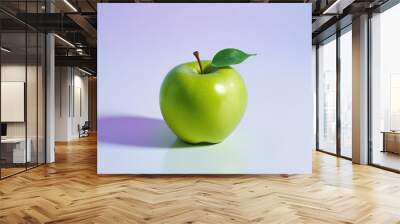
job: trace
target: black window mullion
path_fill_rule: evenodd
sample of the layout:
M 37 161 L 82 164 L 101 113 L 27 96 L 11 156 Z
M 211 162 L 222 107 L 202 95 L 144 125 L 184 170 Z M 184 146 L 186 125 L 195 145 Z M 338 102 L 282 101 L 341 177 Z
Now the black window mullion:
M 38 79 L 39 75 L 39 32 L 36 32 L 36 77 L 36 166 L 40 165 L 39 164 L 39 77 Z M 36 3 L 36 12 L 38 15 L 39 11 L 39 0 L 37 0 Z
M 2 124 L 1 119 L 1 90 L 2 72 L 1 74 L 2 62 L 2 54 L 0 51 L 0 125 Z M 2 146 L 1 145 L 3 144 L 0 144 L 0 179 L 2 179 L 2 158 L 1 154 L 2 150 Z M 2 26 L 1 28 L 2 23 L 0 23 L 0 47 L 2 47 L 2 34 L 1 30 Z
M 25 90 L 24 97 L 24 111 L 25 131 L 25 169 L 26 171 L 28 167 L 27 162 L 28 157 L 27 152 L 28 145 L 27 138 L 27 123 L 28 125 L 27 118 L 27 85 L 28 61 L 28 27 L 26 23 L 25 24 L 25 85 L 24 92 Z M 25 21 L 27 21 L 27 7 L 28 1 L 26 0 L 25 3 Z
M 372 131 L 372 92 L 372 60 L 371 61 L 372 53 L 372 26 L 371 22 L 372 18 L 372 13 L 370 10 L 368 13 L 367 28 L 368 26 L 367 35 L 367 44 L 368 48 L 367 59 L 367 67 L 368 65 L 367 74 L 367 78 L 368 88 L 367 92 L 368 112 L 367 116 L 368 122 L 367 126 L 368 134 L 368 164 L 373 164 L 373 152 Z
M 336 154 L 341 157 L 341 106 L 341 87 L 341 78 L 340 49 L 340 39 L 341 33 L 339 29 L 336 33 Z
M 316 55 L 315 54 L 316 65 L 315 69 L 316 69 L 316 106 L 316 112 L 315 110 L 316 116 L 316 137 L 315 135 L 316 141 L 316 148 L 318 151 L 319 147 L 319 45 L 316 45 L 315 51 Z

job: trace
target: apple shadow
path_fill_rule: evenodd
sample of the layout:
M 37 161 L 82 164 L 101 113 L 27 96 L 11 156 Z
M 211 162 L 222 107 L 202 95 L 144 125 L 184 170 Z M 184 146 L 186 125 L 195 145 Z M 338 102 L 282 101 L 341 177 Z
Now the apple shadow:
M 202 145 L 195 145 L 186 143 L 177 138 L 175 134 L 168 127 L 164 120 L 155 118 L 151 118 L 136 116 L 110 116 L 106 117 L 100 117 L 98 120 L 98 141 L 108 143 L 131 146 L 138 146 L 152 148 L 181 148 L 198 146 Z

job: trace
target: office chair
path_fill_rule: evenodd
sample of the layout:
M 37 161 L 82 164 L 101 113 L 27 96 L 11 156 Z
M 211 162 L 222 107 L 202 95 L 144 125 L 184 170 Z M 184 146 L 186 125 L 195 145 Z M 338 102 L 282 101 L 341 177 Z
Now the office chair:
M 85 121 L 84 125 L 80 127 L 80 125 L 78 125 L 79 133 L 79 138 L 83 137 L 87 137 L 89 134 L 90 124 L 89 126 L 89 121 Z

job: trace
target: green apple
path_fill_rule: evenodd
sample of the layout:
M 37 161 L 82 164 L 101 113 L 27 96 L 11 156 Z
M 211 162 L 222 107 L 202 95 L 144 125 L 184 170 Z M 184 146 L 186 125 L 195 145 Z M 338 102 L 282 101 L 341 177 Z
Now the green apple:
M 163 117 L 170 129 L 183 141 L 194 144 L 199 143 L 218 143 L 224 140 L 238 125 L 245 112 L 247 101 L 247 92 L 245 84 L 239 73 L 229 65 L 239 63 L 251 55 L 246 54 L 240 50 L 234 49 L 224 49 L 216 54 L 212 61 L 201 61 L 197 52 L 193 53 L 197 57 L 197 61 L 190 62 L 179 65 L 172 69 L 166 76 L 162 84 L 160 92 L 160 106 Z

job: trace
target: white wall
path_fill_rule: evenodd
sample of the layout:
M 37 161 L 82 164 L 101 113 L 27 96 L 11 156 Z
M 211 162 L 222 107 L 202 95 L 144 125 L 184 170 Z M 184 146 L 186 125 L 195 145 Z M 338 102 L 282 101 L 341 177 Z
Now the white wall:
M 55 141 L 67 141 L 79 138 L 78 125 L 83 125 L 88 119 L 88 77 L 75 68 L 69 67 L 56 67 L 55 99 L 55 121 L 56 125 L 55 130 Z
M 25 82 L 26 68 L 24 63 L 24 65 L 16 64 L 10 64 L 6 65 L 2 65 L 1 68 L 1 81 L 18 81 Z M 26 126 L 24 122 L 9 122 L 11 123 L 7 123 L 7 137 L 25 137 L 25 126 Z M 30 74 L 30 72 L 29 71 L 33 68 L 30 66 L 28 66 L 28 74 Z M 2 108 L 3 111 L 6 108 Z
M 25 67 L 25 65 L 15 64 L 7 64 L 1 66 L 1 81 L 6 82 L 14 81 L 23 82 L 27 83 L 25 79 L 26 77 L 26 72 L 27 70 L 29 85 L 36 85 L 36 81 L 29 76 L 33 74 L 36 76 L 36 66 L 29 66 Z M 7 122 L 7 133 L 8 137 L 25 137 L 25 122 Z M 36 113 L 29 113 L 32 111 L 36 111 L 36 101 L 33 100 L 32 97 L 36 99 L 36 88 L 27 88 L 28 94 L 27 92 L 28 100 L 27 98 L 29 108 L 28 109 L 28 122 L 32 122 L 32 120 L 36 124 Z M 36 130 L 36 125 L 30 124 L 28 124 L 28 129 L 30 128 L 31 127 Z M 28 130 L 28 138 L 31 132 Z M 34 104 L 30 105 L 29 104 L 34 101 Z M 3 111 L 7 108 L 2 108 Z
M 74 90 L 73 94 L 75 95 L 70 99 L 74 99 L 74 102 L 71 102 L 71 106 L 74 105 L 71 109 L 72 113 L 71 120 L 71 132 L 72 138 L 76 138 L 79 137 L 78 126 L 79 125 L 83 125 L 87 120 L 88 122 L 88 77 L 86 76 L 81 76 L 82 73 L 79 72 L 77 76 L 76 71 L 78 70 L 74 70 L 75 73 L 73 82 Z
M 55 70 L 55 141 L 67 141 L 69 137 L 68 138 L 69 128 L 68 120 L 69 114 L 69 95 L 70 73 L 68 67 L 56 67 Z

